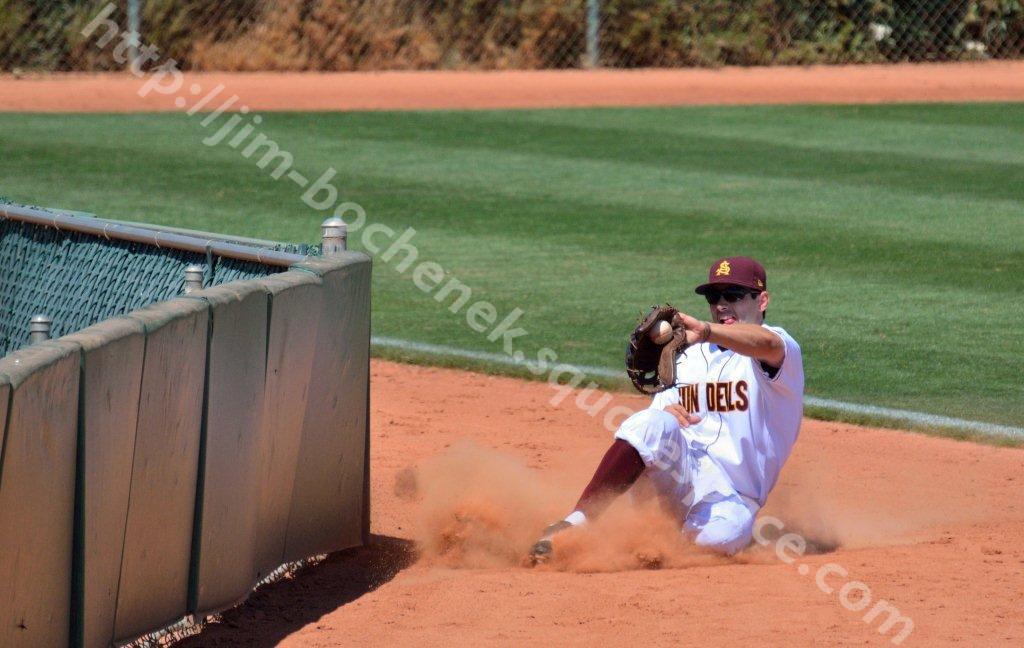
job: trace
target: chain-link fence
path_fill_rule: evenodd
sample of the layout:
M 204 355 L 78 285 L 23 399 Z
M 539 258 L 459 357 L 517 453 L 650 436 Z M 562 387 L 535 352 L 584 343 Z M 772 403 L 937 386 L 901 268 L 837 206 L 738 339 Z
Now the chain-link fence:
M 158 46 L 161 59 L 174 58 L 184 70 L 336 70 L 568 68 L 589 67 L 656 67 L 975 60 L 1021 58 L 1024 53 L 1024 0 L 321 0 L 112 0 L 0 0 L 0 70 L 107 70 L 121 67 L 81 33 L 100 12 L 129 32 L 137 29 L 142 44 Z

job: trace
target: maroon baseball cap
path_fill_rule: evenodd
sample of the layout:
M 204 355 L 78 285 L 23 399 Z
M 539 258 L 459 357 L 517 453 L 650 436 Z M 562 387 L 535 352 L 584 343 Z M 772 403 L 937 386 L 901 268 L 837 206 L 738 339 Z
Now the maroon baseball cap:
M 745 287 L 753 290 L 760 291 L 766 290 L 766 274 L 762 265 L 750 257 L 737 256 L 724 258 L 715 261 L 710 267 L 708 281 L 695 289 L 695 293 L 703 295 L 712 287 L 732 285 Z

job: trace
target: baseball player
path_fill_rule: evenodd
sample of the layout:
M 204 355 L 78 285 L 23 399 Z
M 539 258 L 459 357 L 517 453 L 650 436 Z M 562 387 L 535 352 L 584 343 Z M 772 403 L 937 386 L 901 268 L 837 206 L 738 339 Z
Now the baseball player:
M 730 555 L 750 544 L 755 515 L 767 498 L 797 438 L 802 415 L 804 378 L 800 346 L 783 328 L 764 324 L 764 317 L 770 300 L 765 270 L 757 261 L 746 257 L 730 257 L 717 260 L 710 268 L 708 281 L 695 289 L 710 305 L 710 321 L 702 321 L 683 313 L 676 314 L 672 323 L 688 345 L 676 361 L 674 386 L 654 395 L 650 406 L 624 421 L 571 514 L 547 528 L 530 553 L 535 563 L 550 559 L 553 536 L 567 528 L 583 524 L 600 513 L 613 497 L 625 491 L 643 474 L 680 522 L 683 532 L 699 546 Z

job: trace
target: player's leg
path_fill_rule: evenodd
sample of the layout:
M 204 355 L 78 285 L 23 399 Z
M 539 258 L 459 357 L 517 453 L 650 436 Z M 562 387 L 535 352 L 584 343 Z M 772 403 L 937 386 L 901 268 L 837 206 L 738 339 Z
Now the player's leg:
M 634 447 L 624 440 L 616 438 L 603 457 L 590 481 L 582 493 L 574 509 L 581 512 L 588 518 L 595 517 L 607 506 L 611 499 L 629 489 L 644 470 L 645 465 L 640 455 Z
M 714 502 L 701 502 L 693 506 L 686 518 L 684 532 L 699 546 L 728 555 L 734 554 L 748 546 L 751 541 L 755 515 L 738 496 L 733 496 Z
M 540 538 L 531 549 L 531 556 L 535 563 L 546 560 L 552 552 L 552 538 L 558 533 L 573 526 L 582 524 L 599 514 L 615 496 L 628 490 L 644 470 L 644 464 L 638 452 L 626 441 L 616 438 L 603 457 L 589 483 L 585 488 L 572 512 L 565 518 L 547 527 Z
M 685 456 L 686 445 L 678 422 L 675 417 L 661 410 L 647 409 L 636 413 L 627 419 L 616 432 L 615 440 L 602 459 L 592 478 L 581 495 L 573 512 L 564 519 L 548 527 L 530 552 L 535 560 L 543 561 L 551 554 L 551 537 L 569 527 L 579 525 L 600 514 L 614 497 L 626 491 L 646 469 L 651 468 L 653 478 L 660 482 L 671 483 L 669 487 L 678 490 L 687 486 L 688 471 Z

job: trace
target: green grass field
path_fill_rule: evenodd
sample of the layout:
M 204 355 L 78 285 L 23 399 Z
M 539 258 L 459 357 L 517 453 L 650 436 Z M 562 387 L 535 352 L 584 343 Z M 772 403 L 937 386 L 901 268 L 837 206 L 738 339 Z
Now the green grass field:
M 371 222 L 415 230 L 420 259 L 438 263 L 504 314 L 517 307 L 526 312 L 517 323 L 529 332 L 520 345 L 529 358 L 541 347 L 554 348 L 562 361 L 619 368 L 625 337 L 641 308 L 665 300 L 701 316 L 708 308 L 692 291 L 716 256 L 746 253 L 765 262 L 773 297 L 768 320 L 786 327 L 803 346 L 809 395 L 1019 426 L 1024 425 L 1022 306 L 1024 283 L 1024 104 L 830 107 L 730 107 L 472 112 L 266 114 L 261 130 L 295 156 L 295 168 L 312 179 L 333 165 L 343 198 L 363 205 Z M 199 142 L 213 132 L 185 115 L 24 115 L 0 114 L 0 194 L 18 202 L 95 212 L 99 215 L 282 240 L 315 241 L 323 215 L 301 204 L 301 190 L 286 179 L 277 180 L 224 144 L 210 149 Z M 463 313 L 453 314 L 380 259 L 375 266 L 374 334 L 496 353 L 501 346 L 468 327 Z

